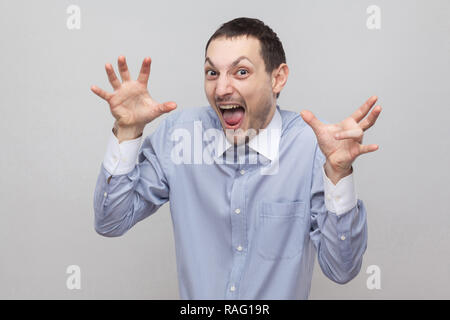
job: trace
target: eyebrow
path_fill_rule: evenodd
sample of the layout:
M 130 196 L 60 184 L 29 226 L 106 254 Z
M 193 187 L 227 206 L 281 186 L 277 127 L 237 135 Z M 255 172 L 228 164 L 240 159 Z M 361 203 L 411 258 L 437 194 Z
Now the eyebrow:
M 233 67 L 237 65 L 240 61 L 245 59 L 249 61 L 249 62 L 253 64 L 251 60 L 248 57 L 244 56 L 240 56 L 240 57 L 235 60 L 235 61 L 231 63 L 230 67 Z M 205 62 L 205 63 L 208 62 L 212 67 L 216 68 L 209 57 L 206 57 Z

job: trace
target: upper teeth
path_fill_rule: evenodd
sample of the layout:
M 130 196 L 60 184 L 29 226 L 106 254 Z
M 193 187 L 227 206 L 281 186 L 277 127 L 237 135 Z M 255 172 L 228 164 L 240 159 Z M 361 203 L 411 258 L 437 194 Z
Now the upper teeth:
M 219 107 L 219 108 L 224 109 L 231 109 L 240 107 L 240 105 L 222 105 L 220 106 Z

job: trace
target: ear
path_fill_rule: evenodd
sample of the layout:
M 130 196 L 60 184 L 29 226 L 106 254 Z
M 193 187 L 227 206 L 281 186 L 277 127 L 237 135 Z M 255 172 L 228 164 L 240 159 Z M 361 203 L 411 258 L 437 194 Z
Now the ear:
M 287 81 L 289 73 L 289 69 L 287 65 L 288 64 L 282 63 L 279 67 L 272 72 L 272 90 L 275 95 L 279 93 L 283 88 Z

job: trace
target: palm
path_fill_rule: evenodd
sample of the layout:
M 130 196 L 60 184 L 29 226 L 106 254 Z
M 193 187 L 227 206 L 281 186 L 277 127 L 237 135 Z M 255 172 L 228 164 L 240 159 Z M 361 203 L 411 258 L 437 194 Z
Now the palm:
M 151 110 L 154 108 L 148 108 L 147 105 L 151 104 L 155 104 L 152 100 L 147 89 L 136 81 L 130 81 L 122 84 L 122 85 L 114 94 L 109 102 L 111 111 L 113 115 L 117 120 L 118 124 L 124 126 L 140 122 L 147 123 L 151 121 Z
M 358 124 L 351 118 L 347 118 L 339 123 L 326 125 L 324 127 L 320 128 L 317 136 L 318 142 L 322 152 L 325 156 L 328 159 L 339 167 L 344 168 L 346 163 L 352 162 L 359 154 L 359 146 L 362 140 L 357 142 L 351 139 L 339 140 L 335 139 L 334 135 L 338 132 L 358 128 Z
M 311 126 L 316 135 L 319 147 L 326 158 L 334 168 L 344 169 L 349 169 L 354 160 L 361 154 L 374 151 L 378 149 L 378 145 L 362 145 L 363 136 L 363 132 L 372 126 L 375 122 L 378 116 L 381 111 L 381 107 L 375 107 L 367 118 L 363 119 L 367 114 L 376 101 L 376 97 L 372 97 L 349 117 L 338 123 L 334 124 L 325 124 L 320 121 L 309 111 L 302 111 L 301 115 L 307 124 Z M 340 136 L 336 138 L 336 133 Z
M 119 57 L 118 62 L 119 70 L 122 80 L 122 84 L 118 79 L 111 65 L 107 64 L 105 67 L 110 83 L 114 89 L 114 93 L 109 93 L 95 86 L 91 88 L 93 92 L 108 102 L 110 106 L 110 110 L 112 114 L 117 121 L 117 126 L 138 126 L 143 127 L 150 122 L 162 114 L 171 111 L 176 108 L 176 103 L 172 102 L 168 102 L 161 104 L 152 99 L 147 88 L 150 71 L 151 59 L 145 58 L 142 65 L 140 73 L 137 80 L 131 80 L 126 62 L 124 57 Z

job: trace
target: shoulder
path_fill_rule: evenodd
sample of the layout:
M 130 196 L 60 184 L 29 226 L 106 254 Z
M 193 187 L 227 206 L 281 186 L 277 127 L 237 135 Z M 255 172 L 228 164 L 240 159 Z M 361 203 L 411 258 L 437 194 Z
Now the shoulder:
M 304 139 L 306 135 L 309 141 L 315 137 L 314 133 L 310 126 L 304 121 L 299 112 L 296 112 L 285 109 L 280 109 L 280 114 L 282 118 L 282 136 L 289 137 L 292 139 L 297 139 L 301 137 Z
M 308 144 L 312 146 L 317 146 L 317 138 L 315 133 L 309 125 L 304 121 L 299 112 L 296 112 L 285 109 L 279 109 L 282 120 L 282 138 L 283 138 L 291 143 L 299 143 L 300 140 L 302 144 Z M 317 119 L 326 124 L 330 123 L 320 117 Z
M 166 125 L 169 128 L 176 127 L 189 126 L 193 123 L 197 121 L 201 121 L 207 125 L 215 123 L 218 119 L 216 114 L 214 110 L 209 106 L 203 106 L 199 107 L 187 107 L 173 111 L 169 114 L 167 116 L 163 121 L 167 122 Z
M 152 133 L 147 136 L 144 141 L 144 146 L 151 144 L 160 144 L 164 146 L 170 138 L 173 132 L 179 129 L 185 129 L 192 131 L 196 124 L 200 122 L 203 128 L 208 128 L 217 126 L 220 123 L 214 110 L 208 106 L 204 106 L 200 107 L 189 107 L 177 109 L 167 114 L 162 115 L 160 118 L 156 119 L 157 123 Z

